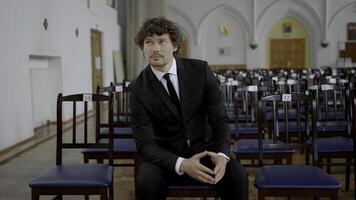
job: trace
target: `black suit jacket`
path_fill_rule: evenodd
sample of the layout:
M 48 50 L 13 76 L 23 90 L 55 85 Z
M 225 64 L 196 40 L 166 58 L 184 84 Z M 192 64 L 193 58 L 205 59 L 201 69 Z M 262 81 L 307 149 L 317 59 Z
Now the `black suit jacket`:
M 180 100 L 181 102 L 180 112 L 171 100 L 162 83 L 157 79 L 149 65 L 145 68 L 135 80 L 131 82 L 129 86 L 130 96 L 130 109 L 133 127 L 133 131 L 138 151 L 144 161 L 153 163 L 170 170 L 174 170 L 176 161 L 179 156 L 188 158 L 194 154 L 207 150 L 224 153 L 230 157 L 230 135 L 228 131 L 228 125 L 226 120 L 224 106 L 222 100 L 222 93 L 220 92 L 217 80 L 205 61 L 189 59 L 182 59 L 176 58 Z M 190 145 L 186 144 L 189 139 Z

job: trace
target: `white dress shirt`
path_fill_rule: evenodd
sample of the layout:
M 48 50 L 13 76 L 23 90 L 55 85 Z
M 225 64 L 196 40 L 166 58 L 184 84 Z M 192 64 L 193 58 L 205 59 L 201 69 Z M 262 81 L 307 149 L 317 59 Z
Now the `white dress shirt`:
M 169 76 L 178 97 L 179 98 L 180 98 L 179 91 L 179 86 L 177 72 L 177 68 L 176 61 L 174 58 L 173 61 L 169 70 L 167 71 L 169 72 L 162 72 L 155 69 L 151 66 L 151 68 L 153 72 L 159 81 L 161 81 L 167 92 L 169 95 L 169 91 L 167 85 L 167 81 L 162 77 L 167 73 L 169 73 Z

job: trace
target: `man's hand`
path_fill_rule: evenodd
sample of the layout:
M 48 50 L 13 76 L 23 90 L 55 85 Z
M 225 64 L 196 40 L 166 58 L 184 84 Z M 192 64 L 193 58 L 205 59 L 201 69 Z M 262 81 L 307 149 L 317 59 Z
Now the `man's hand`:
M 200 163 L 200 159 L 208 155 L 208 153 L 209 152 L 205 151 L 195 155 L 188 159 L 184 159 L 180 167 L 180 171 L 185 173 L 189 175 L 191 177 L 195 179 L 204 183 L 213 184 L 217 182 L 213 177 L 214 173 L 212 170 L 205 166 Z M 224 170 L 225 172 L 225 167 Z
M 210 157 L 214 165 L 215 165 L 214 170 L 215 179 L 214 180 L 214 184 L 218 183 L 221 180 L 225 173 L 226 165 L 228 161 L 225 157 L 214 152 L 210 152 L 209 150 L 208 154 Z

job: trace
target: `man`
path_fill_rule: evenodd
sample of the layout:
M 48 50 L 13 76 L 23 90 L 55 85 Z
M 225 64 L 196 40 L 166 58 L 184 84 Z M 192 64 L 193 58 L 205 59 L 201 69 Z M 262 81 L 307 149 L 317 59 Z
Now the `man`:
M 221 94 L 216 80 L 206 61 L 190 59 L 181 59 L 176 56 L 182 37 L 177 25 L 162 17 L 146 20 L 137 34 L 136 43 L 141 48 L 149 64 L 129 86 L 130 96 L 130 105 L 134 136 L 139 154 L 143 160 L 136 181 L 136 191 L 139 199 L 150 199 L 154 200 L 165 199 L 167 185 L 172 181 L 185 183 L 197 181 L 216 185 L 220 196 L 224 199 L 244 200 L 248 198 L 248 180 L 246 171 L 237 161 L 230 157 L 230 135 L 224 112 L 224 107 Z

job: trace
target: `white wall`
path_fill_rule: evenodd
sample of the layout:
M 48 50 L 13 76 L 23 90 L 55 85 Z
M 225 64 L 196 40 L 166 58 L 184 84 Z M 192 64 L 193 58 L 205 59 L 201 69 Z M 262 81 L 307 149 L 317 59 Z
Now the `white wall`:
M 0 89 L 2 93 L 0 100 L 0 150 L 15 144 L 33 136 L 33 128 L 30 68 L 29 55 L 42 56 L 52 56 L 61 59 L 63 83 L 62 87 L 64 95 L 74 93 L 91 92 L 91 71 L 90 30 L 99 27 L 103 34 L 103 72 L 104 84 L 108 85 L 113 79 L 113 50 L 119 51 L 120 28 L 117 23 L 117 14 L 115 10 L 105 5 L 105 1 L 95 0 L 90 0 L 90 10 L 87 6 L 87 0 L 28 0 L 24 1 L 18 0 L 1 0 L 0 5 L 0 24 L 1 28 L 0 35 Z M 42 25 L 44 18 L 47 18 L 49 25 L 46 32 Z M 76 27 L 79 31 L 79 37 L 74 36 Z
M 166 17 L 179 23 L 187 37 L 189 42 L 188 51 L 190 57 L 206 59 L 213 64 L 246 64 L 248 68 L 264 67 L 268 65 L 266 57 L 266 44 L 270 30 L 280 19 L 289 16 L 293 17 L 299 21 L 306 29 L 312 42 L 311 47 L 311 65 L 315 67 L 326 65 L 335 66 L 337 55 L 336 49 L 338 41 L 346 41 L 346 23 L 355 21 L 356 0 L 316 0 L 312 1 L 304 0 L 221 0 L 165 0 L 166 8 Z M 229 39 L 231 49 L 233 49 L 231 57 L 220 56 L 216 55 L 218 47 L 224 44 L 219 35 L 215 34 L 217 27 L 224 22 L 230 24 L 232 32 L 235 32 L 238 38 Z M 258 45 L 256 49 L 249 48 L 249 45 L 254 42 Z M 322 42 L 329 42 L 329 46 L 324 49 L 321 45 Z
M 49 121 L 56 121 L 56 100 L 58 93 L 62 91 L 62 66 L 60 58 L 52 57 L 44 58 L 30 57 L 30 69 L 31 83 L 32 105 L 32 109 L 33 123 L 35 127 L 39 126 L 44 125 Z
M 205 25 L 202 31 L 202 37 L 203 39 L 201 43 L 203 59 L 207 60 L 211 64 L 219 64 L 242 63 L 246 63 L 246 49 L 248 45 L 248 40 L 247 42 L 243 26 L 232 16 L 228 13 L 224 12 L 223 7 L 219 7 L 210 13 L 204 20 Z M 230 52 L 226 55 L 221 55 L 218 50 L 222 48 L 226 48 Z M 225 27 L 227 31 L 226 35 L 220 33 L 220 26 Z M 217 23 L 208 23 L 211 21 L 215 21 Z
M 329 23 L 330 37 L 329 36 L 330 44 L 330 48 L 328 48 L 329 52 L 328 51 L 329 55 L 337 55 L 339 51 L 338 44 L 338 42 L 345 42 L 347 37 L 346 24 L 349 22 L 356 22 L 356 2 L 352 3 L 345 4 L 343 7 L 338 7 L 338 8 L 330 17 Z M 333 57 L 327 57 L 324 59 L 331 63 L 336 63 L 337 61 L 335 56 L 331 56 Z

